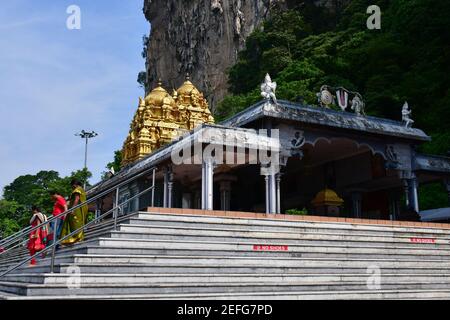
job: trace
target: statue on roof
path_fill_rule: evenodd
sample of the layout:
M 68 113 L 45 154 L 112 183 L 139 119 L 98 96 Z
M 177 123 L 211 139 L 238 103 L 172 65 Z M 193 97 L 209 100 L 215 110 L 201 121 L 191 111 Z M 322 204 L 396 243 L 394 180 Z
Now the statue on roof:
M 405 122 L 405 126 L 406 128 L 410 128 L 414 122 L 414 120 L 412 120 L 410 116 L 412 112 L 409 108 L 408 104 L 405 100 L 405 102 L 402 108 L 402 121 Z
M 355 95 L 351 101 L 351 108 L 358 116 L 365 115 L 365 111 L 364 109 L 365 105 L 362 99 L 362 97 L 359 93 L 355 93 Z
M 318 99 L 319 104 L 321 107 L 330 108 L 331 105 L 334 104 L 334 97 L 330 90 L 329 86 L 325 85 L 324 85 L 320 88 L 320 92 L 316 94 Z
M 261 84 L 261 96 L 270 101 L 270 100 L 277 104 L 277 101 L 275 93 L 277 86 L 276 82 L 272 82 L 271 78 L 269 74 L 266 74 L 265 78 L 264 83 Z

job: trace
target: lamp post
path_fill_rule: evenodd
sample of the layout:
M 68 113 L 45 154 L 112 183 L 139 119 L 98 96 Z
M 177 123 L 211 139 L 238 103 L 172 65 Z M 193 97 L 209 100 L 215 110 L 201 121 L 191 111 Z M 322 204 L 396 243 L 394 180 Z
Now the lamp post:
M 98 135 L 97 133 L 93 131 L 90 132 L 83 130 L 79 133 L 76 133 L 75 136 L 79 136 L 84 139 L 85 139 L 85 152 L 84 165 L 84 169 L 87 170 L 87 159 L 88 141 L 91 137 L 92 138 L 96 137 Z M 84 182 L 84 189 L 86 189 L 86 181 L 87 179 L 85 177 Z

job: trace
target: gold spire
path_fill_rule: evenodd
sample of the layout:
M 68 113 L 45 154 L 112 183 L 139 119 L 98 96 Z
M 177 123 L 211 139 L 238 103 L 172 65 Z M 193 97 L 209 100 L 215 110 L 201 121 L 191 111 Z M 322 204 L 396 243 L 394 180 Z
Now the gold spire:
M 165 144 L 170 142 L 184 131 L 190 130 L 203 123 L 214 123 L 214 119 L 209 111 L 207 102 L 202 93 L 194 86 L 190 80 L 189 74 L 187 72 L 185 81 L 182 86 L 171 95 L 163 88 L 161 79 L 158 79 L 158 85 L 143 99 L 139 98 L 139 106 L 131 124 L 129 133 L 124 143 L 122 152 L 123 156 L 122 166 L 128 164 L 140 159 Z

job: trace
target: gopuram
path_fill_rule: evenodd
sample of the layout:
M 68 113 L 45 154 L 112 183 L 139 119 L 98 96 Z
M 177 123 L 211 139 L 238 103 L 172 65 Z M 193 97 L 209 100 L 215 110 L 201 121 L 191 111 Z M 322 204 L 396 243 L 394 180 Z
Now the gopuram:
M 362 95 L 340 87 L 322 86 L 317 95 L 319 105 L 313 106 L 276 99 L 276 83 L 267 75 L 261 86 L 262 100 L 219 124 L 215 124 L 205 98 L 188 79 L 170 95 L 160 84 L 143 99 L 139 98 L 139 104 L 123 147 L 123 166 L 120 172 L 91 188 L 88 195 L 94 196 L 132 177 L 137 178 L 97 204 L 97 211 L 103 212 L 111 208 L 114 201 L 119 203 L 131 198 L 152 184 L 152 169 L 156 168 L 155 191 L 130 201 L 121 212 L 125 213 L 144 209 L 150 206 L 173 208 L 259 212 L 273 214 L 284 213 L 289 209 L 306 209 L 309 215 L 315 215 L 396 220 L 418 220 L 420 209 L 418 194 L 421 185 L 438 181 L 445 183 L 450 196 L 450 158 L 418 153 L 417 147 L 431 138 L 413 125 L 413 113 L 407 103 L 399 107 L 400 121 L 367 116 Z

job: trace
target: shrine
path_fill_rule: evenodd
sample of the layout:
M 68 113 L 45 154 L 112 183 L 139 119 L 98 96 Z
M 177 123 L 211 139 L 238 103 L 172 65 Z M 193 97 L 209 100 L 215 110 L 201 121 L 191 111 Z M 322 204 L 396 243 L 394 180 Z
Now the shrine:
M 143 99 L 139 98 L 139 104 L 123 147 L 123 169 L 115 175 L 88 190 L 91 196 L 119 184 L 124 180 L 139 174 L 135 182 L 120 188 L 119 195 L 112 195 L 98 206 L 99 211 L 107 210 L 117 198 L 122 202 L 143 190 L 149 185 L 150 174 L 141 175 L 146 169 L 157 168 L 154 194 L 141 196 L 129 202 L 123 213 L 130 212 L 151 206 L 232 211 L 263 212 L 271 214 L 284 213 L 288 210 L 304 208 L 309 215 L 316 215 L 396 220 L 419 220 L 420 205 L 418 197 L 421 185 L 438 181 L 442 181 L 450 192 L 450 158 L 418 153 L 417 146 L 431 139 L 426 133 L 413 126 L 412 112 L 407 103 L 398 109 L 403 121 L 398 121 L 368 116 L 362 95 L 342 87 L 322 86 L 318 95 L 318 107 L 276 99 L 276 83 L 267 75 L 261 86 L 262 100 L 219 124 L 215 124 L 205 97 L 188 79 L 170 95 L 160 84 Z M 188 161 L 178 162 L 174 160 L 188 145 Z M 270 162 L 261 162 L 261 149 L 272 156 Z

